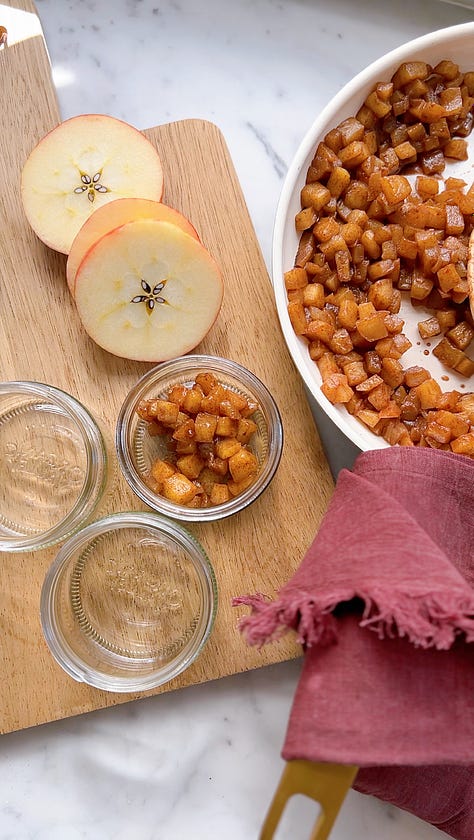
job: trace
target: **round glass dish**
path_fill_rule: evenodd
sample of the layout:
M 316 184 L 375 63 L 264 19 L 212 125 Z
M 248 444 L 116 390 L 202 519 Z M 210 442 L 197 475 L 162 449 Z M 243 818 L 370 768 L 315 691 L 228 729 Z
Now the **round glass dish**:
M 44 548 L 66 538 L 92 515 L 105 489 L 107 478 L 107 456 L 103 437 L 96 422 L 84 406 L 68 394 L 54 387 L 41 382 L 0 382 L 0 551 L 16 552 Z
M 283 428 L 278 407 L 265 385 L 251 372 L 233 361 L 206 355 L 187 355 L 158 365 L 141 378 L 127 396 L 119 413 L 116 431 L 116 442 L 119 464 L 128 483 L 141 500 L 153 509 L 175 519 L 187 521 L 211 521 L 225 518 L 242 510 L 255 501 L 268 486 L 274 476 L 280 461 L 283 444 Z M 150 488 L 150 470 L 156 459 L 170 460 L 170 454 L 167 437 L 163 435 L 152 436 L 148 430 L 148 423 L 139 416 L 136 409 L 141 400 L 166 399 L 169 389 L 177 384 L 192 387 L 199 373 L 213 373 L 220 384 L 255 403 L 257 407 L 251 418 L 257 427 L 247 445 L 257 460 L 258 467 L 253 482 L 245 489 L 226 501 L 204 507 L 190 507 L 167 498 Z
M 110 515 L 88 525 L 79 531 L 62 546 L 46 575 L 41 594 L 41 621 L 45 639 L 56 661 L 74 679 L 110 692 L 128 692 L 152 689 L 176 677 L 196 659 L 211 632 L 217 606 L 217 589 L 213 570 L 202 547 L 188 532 L 176 523 L 152 512 L 124 512 Z

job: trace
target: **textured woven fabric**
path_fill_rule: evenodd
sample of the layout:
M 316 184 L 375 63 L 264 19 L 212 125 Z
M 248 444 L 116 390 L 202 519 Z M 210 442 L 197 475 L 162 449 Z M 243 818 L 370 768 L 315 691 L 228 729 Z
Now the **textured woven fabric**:
M 474 763 L 469 766 L 422 766 L 376 767 L 360 770 L 353 786 L 359 792 L 376 796 L 412 813 L 458 840 L 474 840 Z
M 334 609 L 356 597 L 365 603 L 361 623 L 380 634 L 406 636 L 415 644 L 425 647 L 449 648 L 457 635 L 463 630 L 469 640 L 474 639 L 474 575 L 473 549 L 474 541 L 474 461 L 443 451 L 427 449 L 392 448 L 360 454 L 352 471 L 344 470 L 340 473 L 335 492 L 321 526 L 299 569 L 273 602 L 261 594 L 234 599 L 234 604 L 250 604 L 254 615 L 242 619 L 241 627 L 250 644 L 261 644 L 291 627 L 297 630 L 300 641 L 308 646 L 334 640 L 337 633 Z
M 362 792 L 374 794 L 416 814 L 461 840 L 474 839 L 474 461 L 439 450 L 395 448 L 361 454 L 352 471 L 341 472 L 326 516 L 298 571 L 273 600 L 261 594 L 239 598 L 234 603 L 251 605 L 252 614 L 242 618 L 242 630 L 251 644 L 262 644 L 293 628 L 305 648 L 303 671 L 294 698 L 282 757 L 355 764 L 361 767 L 354 786 Z
M 296 690 L 283 752 L 285 760 L 298 758 L 363 766 L 382 765 L 449 763 L 474 763 L 474 646 L 458 640 L 450 651 L 416 648 L 406 639 L 383 639 L 361 627 L 357 616 L 347 615 L 338 619 L 338 642 L 323 647 L 313 646 L 306 651 L 302 673 Z

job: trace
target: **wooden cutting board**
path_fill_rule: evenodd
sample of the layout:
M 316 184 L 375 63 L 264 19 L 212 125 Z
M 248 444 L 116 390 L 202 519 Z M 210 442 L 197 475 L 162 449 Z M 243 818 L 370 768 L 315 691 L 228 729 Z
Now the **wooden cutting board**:
M 295 571 L 325 512 L 334 486 L 299 378 L 290 359 L 278 324 L 271 285 L 224 138 L 214 124 L 194 119 L 153 128 L 145 132 L 162 156 L 165 174 L 165 202 L 186 213 L 224 272 L 225 296 L 222 311 L 211 332 L 196 351 L 232 358 L 254 371 L 273 392 L 283 417 L 285 442 L 281 465 L 271 487 L 251 508 L 226 521 L 189 527 L 210 555 L 219 586 L 219 608 L 212 636 L 198 661 L 181 676 L 151 694 L 174 689 L 292 658 L 301 651 L 290 638 L 259 651 L 248 647 L 236 628 L 241 611 L 231 607 L 232 596 L 250 592 L 274 593 Z M 118 410 L 128 390 L 151 365 L 119 359 L 101 350 L 83 332 L 65 281 L 65 257 L 48 249 L 35 237 L 26 222 L 19 197 L 19 175 L 25 159 L 38 140 L 60 120 L 43 38 L 39 35 L 0 50 L 0 105 L 3 123 L 0 138 L 0 378 L 38 380 L 61 387 L 79 399 L 113 431 Z M 138 695 L 116 695 L 81 685 L 65 675 L 52 658 L 42 636 L 39 618 L 39 595 L 44 575 L 55 554 L 55 548 L 38 552 L 0 556 L 0 732 L 11 731 L 130 700 Z M 143 509 L 120 475 L 113 499 L 107 501 L 107 510 Z M 10 5 L 34 14 L 30 0 L 12 0 Z

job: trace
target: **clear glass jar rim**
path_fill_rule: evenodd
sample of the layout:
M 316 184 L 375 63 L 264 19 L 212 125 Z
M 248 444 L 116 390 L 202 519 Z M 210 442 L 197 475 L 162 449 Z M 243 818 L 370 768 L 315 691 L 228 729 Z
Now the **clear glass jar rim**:
M 100 689 L 118 693 L 149 690 L 165 683 L 182 673 L 196 658 L 210 635 L 217 611 L 218 593 L 216 577 L 211 563 L 203 547 L 194 536 L 181 525 L 155 512 L 135 511 L 123 511 L 114 513 L 90 523 L 70 537 L 61 547 L 46 574 L 42 588 L 40 600 L 40 614 L 43 634 L 53 656 L 66 673 L 77 681 L 86 683 Z M 72 555 L 96 537 L 109 531 L 132 527 L 141 527 L 154 530 L 169 537 L 181 546 L 188 556 L 203 586 L 204 593 L 203 616 L 191 641 L 179 656 L 164 667 L 144 676 L 135 677 L 128 675 L 114 677 L 91 668 L 77 657 L 60 630 L 55 613 L 54 604 L 61 577 Z
M 281 416 L 277 405 L 267 386 L 251 371 L 235 361 L 216 356 L 195 354 L 180 357 L 157 365 L 142 376 L 128 394 L 120 409 L 116 426 L 116 447 L 119 463 L 126 479 L 137 496 L 152 509 L 157 510 L 156 497 L 141 479 L 134 466 L 129 450 L 128 431 L 138 398 L 145 387 L 165 373 L 171 378 L 175 374 L 181 376 L 185 370 L 192 373 L 203 368 L 209 368 L 218 374 L 220 370 L 227 372 L 260 398 L 261 407 L 264 411 L 269 439 L 268 450 L 271 456 L 266 461 L 255 483 L 246 491 L 225 503 L 207 508 L 190 508 L 170 502 L 163 497 L 159 498 L 160 512 L 169 517 L 189 522 L 215 521 L 239 512 L 261 495 L 273 478 L 278 468 L 283 448 L 283 426 Z
M 46 548 L 66 538 L 78 528 L 83 520 L 85 511 L 90 516 L 98 503 L 106 485 L 107 459 L 105 443 L 97 422 L 85 406 L 69 393 L 55 386 L 40 382 L 26 381 L 0 381 L 0 396 L 17 394 L 32 398 L 39 397 L 61 408 L 77 426 L 82 438 L 86 460 L 86 478 L 78 498 L 66 517 L 43 533 L 30 537 L 0 536 L 0 552 L 28 551 L 40 548 Z M 87 511 L 88 503 L 90 507 Z

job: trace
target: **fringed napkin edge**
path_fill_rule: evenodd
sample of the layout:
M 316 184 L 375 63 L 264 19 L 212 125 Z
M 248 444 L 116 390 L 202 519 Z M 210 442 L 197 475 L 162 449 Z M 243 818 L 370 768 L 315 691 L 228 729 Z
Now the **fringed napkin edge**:
M 444 650 L 451 648 L 457 637 L 463 634 L 466 642 L 474 642 L 474 596 L 466 596 L 466 591 L 430 591 L 414 594 L 395 589 L 379 588 L 375 586 L 368 589 L 343 589 L 332 592 L 314 594 L 283 590 L 274 602 L 262 593 L 235 597 L 232 601 L 233 606 L 247 605 L 252 609 L 251 614 L 240 618 L 239 627 L 248 644 L 259 647 L 280 638 L 290 630 L 296 631 L 298 642 L 306 647 L 331 644 L 337 642 L 337 618 L 333 613 L 339 605 L 347 604 L 355 599 L 360 599 L 364 605 L 359 625 L 375 632 L 381 638 L 406 638 L 416 647 Z

